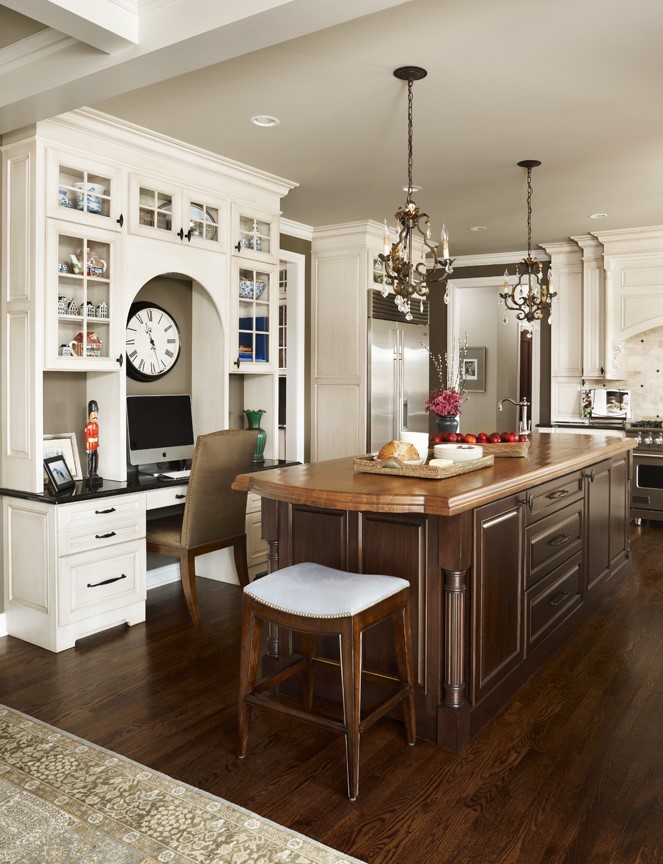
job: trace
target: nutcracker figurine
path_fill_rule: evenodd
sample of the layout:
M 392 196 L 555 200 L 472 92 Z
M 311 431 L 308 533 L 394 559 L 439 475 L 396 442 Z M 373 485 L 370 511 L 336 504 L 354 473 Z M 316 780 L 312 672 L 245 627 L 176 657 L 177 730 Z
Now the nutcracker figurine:
M 85 427 L 85 443 L 87 456 L 88 470 L 88 478 L 97 478 L 99 435 L 99 429 L 97 420 L 98 414 L 98 405 L 96 401 L 92 400 L 88 402 L 88 421 Z

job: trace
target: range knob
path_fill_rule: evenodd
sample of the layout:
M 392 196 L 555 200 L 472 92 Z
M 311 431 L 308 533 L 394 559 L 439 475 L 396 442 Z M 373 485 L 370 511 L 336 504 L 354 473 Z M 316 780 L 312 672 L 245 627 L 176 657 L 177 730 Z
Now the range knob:
M 651 433 L 646 433 L 646 434 L 643 440 L 644 445 L 651 445 L 652 443 L 652 437 Z
M 655 445 L 660 446 L 663 444 L 663 433 L 659 432 L 653 442 Z

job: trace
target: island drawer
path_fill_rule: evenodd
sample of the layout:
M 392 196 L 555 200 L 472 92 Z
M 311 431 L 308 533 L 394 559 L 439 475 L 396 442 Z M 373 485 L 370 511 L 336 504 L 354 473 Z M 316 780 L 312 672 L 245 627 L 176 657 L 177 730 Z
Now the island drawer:
M 584 493 L 583 476 L 581 470 L 541 485 L 527 491 L 526 496 L 526 512 L 527 523 L 530 524 L 564 507 L 571 502 L 582 498 Z
M 539 644 L 563 622 L 582 602 L 582 551 L 560 566 L 534 587 L 525 592 L 526 640 L 526 650 L 528 651 Z
M 583 521 L 584 501 L 581 497 L 559 510 L 526 527 L 526 543 L 527 565 L 525 575 L 525 587 L 530 588 L 572 555 L 582 550 L 583 542 Z

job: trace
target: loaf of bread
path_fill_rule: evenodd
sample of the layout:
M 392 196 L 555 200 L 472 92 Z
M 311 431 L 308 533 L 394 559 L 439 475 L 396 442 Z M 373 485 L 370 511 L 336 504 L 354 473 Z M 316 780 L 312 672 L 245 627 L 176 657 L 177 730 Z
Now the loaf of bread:
M 394 457 L 402 461 L 414 461 L 419 459 L 419 453 L 412 443 L 392 440 L 383 446 L 378 453 L 378 459 L 382 460 L 387 458 Z

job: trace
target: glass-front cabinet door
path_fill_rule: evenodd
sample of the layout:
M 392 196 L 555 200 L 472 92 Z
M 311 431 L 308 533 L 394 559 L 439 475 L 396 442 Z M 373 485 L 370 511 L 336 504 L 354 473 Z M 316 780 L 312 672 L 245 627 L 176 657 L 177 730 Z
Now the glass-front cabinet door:
M 277 275 L 275 267 L 267 267 L 258 263 L 236 262 L 234 271 L 234 297 L 236 312 L 236 339 L 233 343 L 232 371 L 265 371 L 277 368 L 278 353 L 276 339 L 278 328 L 277 315 Z
M 278 261 L 279 247 L 278 219 L 276 215 L 235 205 L 233 223 L 233 235 L 232 239 L 233 253 L 243 258 L 276 263 Z
M 219 250 L 224 248 L 224 230 L 227 223 L 228 206 L 223 200 L 207 193 L 201 194 L 157 179 L 132 175 L 130 187 L 130 229 L 133 233 L 187 245 L 210 248 Z
M 119 231 L 124 225 L 123 200 L 123 172 L 122 167 L 85 160 L 78 154 L 74 155 L 55 150 L 48 150 L 47 212 L 49 216 L 103 229 Z
M 118 352 L 114 343 L 116 311 L 114 304 L 113 280 L 116 268 L 116 236 L 105 232 L 82 232 L 62 223 L 53 223 L 49 227 L 46 282 L 45 369 L 66 369 L 80 371 L 116 369 Z

